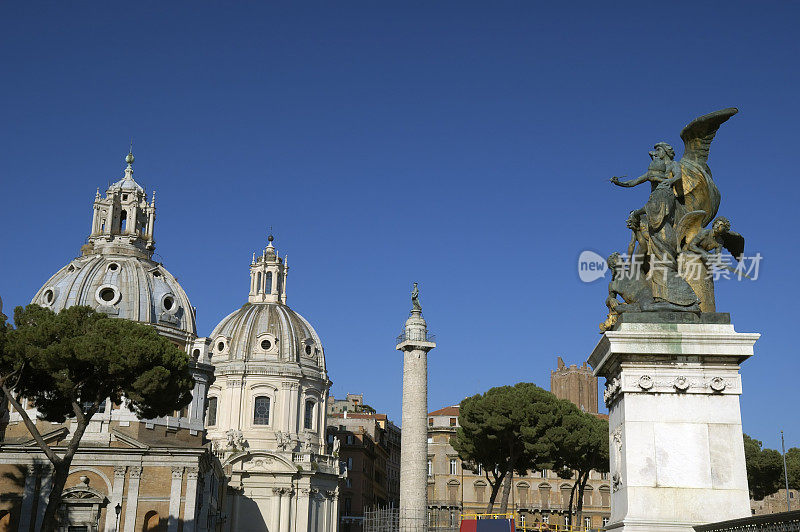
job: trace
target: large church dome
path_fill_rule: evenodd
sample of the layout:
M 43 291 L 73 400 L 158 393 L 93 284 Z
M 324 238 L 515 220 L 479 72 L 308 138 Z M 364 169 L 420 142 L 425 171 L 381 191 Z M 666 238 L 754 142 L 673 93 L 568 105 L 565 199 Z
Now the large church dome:
M 63 308 L 79 305 L 87 305 L 111 316 L 152 324 L 169 329 L 179 336 L 196 335 L 194 312 L 188 297 L 174 276 L 161 265 L 151 260 L 138 257 L 113 254 L 93 254 L 76 258 L 52 276 L 36 294 L 32 302 L 59 312 Z
M 133 180 L 133 154 L 128 154 L 124 177 L 110 186 L 103 199 L 98 189 L 95 198 L 91 231 L 86 243 L 81 248 L 81 255 L 55 273 L 37 292 L 31 302 L 57 311 L 76 305 L 87 305 L 110 316 L 154 325 L 160 333 L 182 347 L 187 347 L 196 337 L 195 314 L 189 299 L 175 277 L 160 264 L 152 260 L 154 248 L 155 196 L 148 202 L 144 189 Z

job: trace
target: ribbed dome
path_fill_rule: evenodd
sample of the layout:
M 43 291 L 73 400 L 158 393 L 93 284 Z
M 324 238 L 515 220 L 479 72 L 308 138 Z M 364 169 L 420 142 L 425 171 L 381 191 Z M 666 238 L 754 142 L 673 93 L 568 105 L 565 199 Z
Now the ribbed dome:
M 109 254 L 93 254 L 77 258 L 53 275 L 36 294 L 32 302 L 51 309 L 57 312 L 66 307 L 77 305 L 88 305 L 113 317 L 118 317 L 155 325 L 168 337 L 184 342 L 194 337 L 196 333 L 194 310 L 185 292 L 175 278 L 161 265 L 148 259 L 134 256 Z
M 307 320 L 287 306 L 279 303 L 246 303 L 243 307 L 235 311 L 222 320 L 215 328 L 210 337 L 212 341 L 212 360 L 215 365 L 228 361 L 261 360 L 270 360 L 295 362 L 325 370 L 324 352 L 319 337 Z

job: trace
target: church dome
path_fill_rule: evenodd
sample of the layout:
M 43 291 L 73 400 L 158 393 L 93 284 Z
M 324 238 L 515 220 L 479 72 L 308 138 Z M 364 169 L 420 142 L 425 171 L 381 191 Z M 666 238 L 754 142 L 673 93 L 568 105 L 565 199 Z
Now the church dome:
M 249 303 L 230 314 L 219 323 L 210 336 L 212 343 L 212 361 L 216 366 L 224 361 L 279 360 L 299 363 L 305 366 L 315 366 L 324 371 L 324 358 L 320 339 L 310 323 L 299 314 L 284 304 L 275 302 Z
M 152 260 L 154 248 L 155 197 L 148 203 L 144 190 L 133 178 L 133 155 L 129 153 L 123 178 L 109 187 L 104 198 L 97 191 L 94 204 L 91 231 L 86 243 L 81 248 L 82 255 L 60 269 L 37 292 L 31 302 L 58 312 L 68 306 L 87 305 L 112 317 L 123 318 L 156 326 L 160 333 L 182 347 L 187 347 L 196 337 L 195 313 L 189 299 L 175 277 L 160 264 Z
M 111 316 L 155 325 L 170 338 L 185 340 L 196 335 L 194 311 L 186 294 L 174 276 L 161 265 L 151 260 L 135 256 L 104 254 L 94 254 L 74 259 L 49 279 L 36 294 L 31 302 L 58 312 L 67 307 L 78 305 L 86 305 Z

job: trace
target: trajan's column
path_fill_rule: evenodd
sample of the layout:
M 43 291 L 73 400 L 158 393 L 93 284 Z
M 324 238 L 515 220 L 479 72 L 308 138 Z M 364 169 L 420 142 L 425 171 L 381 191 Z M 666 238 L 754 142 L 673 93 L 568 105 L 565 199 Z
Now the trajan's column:
M 426 322 L 422 315 L 417 284 L 415 282 L 412 294 L 412 310 L 405 324 L 404 332 L 398 337 L 396 349 L 402 351 L 404 359 L 403 371 L 402 425 L 400 484 L 400 532 L 423 531 L 426 523 L 427 501 L 427 382 L 427 353 L 436 346 L 433 337 L 428 334 Z

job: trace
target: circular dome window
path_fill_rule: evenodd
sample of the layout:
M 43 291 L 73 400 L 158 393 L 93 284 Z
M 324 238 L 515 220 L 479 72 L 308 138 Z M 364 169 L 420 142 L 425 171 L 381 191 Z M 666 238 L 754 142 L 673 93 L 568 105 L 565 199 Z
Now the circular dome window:
M 119 264 L 115 263 L 110 263 L 107 268 L 110 271 L 115 271 L 119 270 Z
M 192 353 L 192 355 L 194 359 L 198 359 L 200 355 L 200 350 L 198 349 L 194 349 Z
M 168 311 L 172 310 L 175 304 L 175 302 L 172 296 L 166 296 L 163 301 L 163 305 L 164 309 Z
M 266 351 L 272 348 L 272 344 L 271 340 L 265 339 L 261 341 L 260 345 L 262 349 Z
M 48 306 L 52 305 L 55 299 L 55 295 L 52 289 L 47 289 L 44 293 L 42 297 L 43 303 Z
M 102 305 L 113 305 L 119 301 L 120 297 L 120 293 L 116 287 L 111 285 L 106 284 L 99 287 L 95 295 L 95 298 L 98 303 Z
M 311 355 L 312 353 L 312 346 L 310 345 L 306 345 L 305 347 L 305 351 L 306 355 Z
M 221 352 L 222 351 L 225 349 L 225 344 L 223 341 L 219 341 L 217 345 L 217 350 Z
M 161 276 L 161 273 L 159 271 L 155 271 L 152 273 L 153 277 L 157 278 Z
M 105 288 L 100 291 L 99 296 L 103 301 L 108 303 L 112 302 L 115 298 L 115 291 L 111 288 Z

